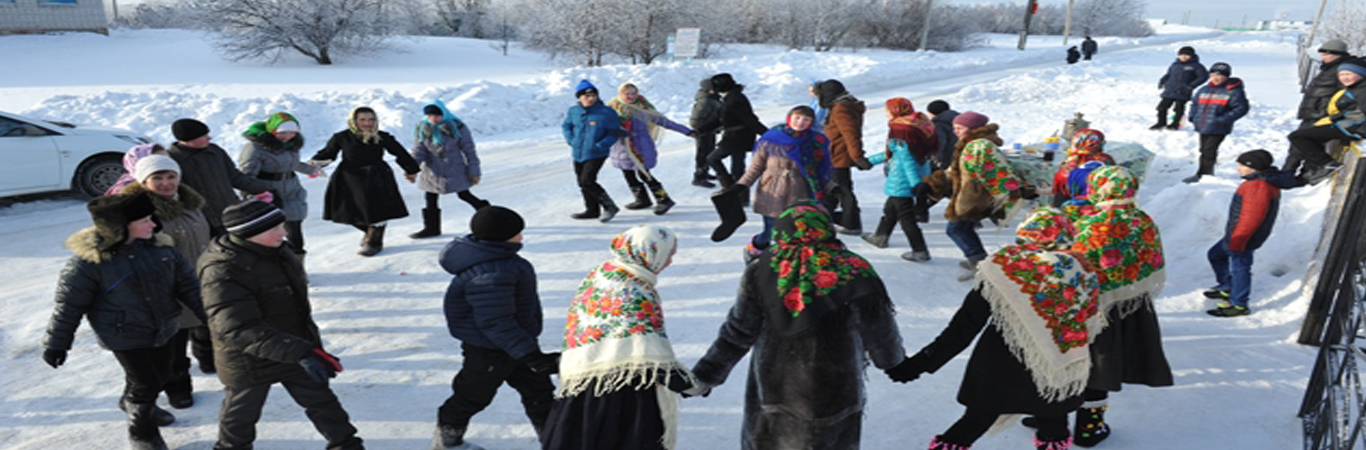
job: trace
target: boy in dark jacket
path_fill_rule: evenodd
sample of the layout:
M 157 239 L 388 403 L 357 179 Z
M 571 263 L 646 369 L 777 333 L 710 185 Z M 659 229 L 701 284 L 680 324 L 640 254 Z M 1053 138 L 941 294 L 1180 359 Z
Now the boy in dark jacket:
M 516 254 L 522 247 L 524 220 L 515 212 L 504 207 L 490 206 L 477 211 L 470 221 L 471 234 L 453 241 L 444 248 L 440 256 L 441 266 L 454 276 L 445 296 L 444 310 L 450 334 L 462 342 L 463 366 L 453 381 L 453 393 L 439 409 L 437 426 L 431 449 L 436 450 L 450 449 L 481 450 L 478 446 L 464 442 L 464 434 L 472 416 L 489 405 L 502 384 L 506 383 L 520 393 L 526 413 L 539 436 L 545 424 L 554 400 L 554 386 L 549 377 L 558 368 L 558 354 L 542 354 L 537 340 L 542 330 L 542 308 L 539 300 L 534 269 L 528 261 Z
M 945 170 L 952 165 L 957 141 L 957 137 L 953 130 L 953 121 L 960 113 L 951 109 L 949 104 L 943 100 L 934 100 L 927 105 L 926 110 L 936 130 L 937 150 L 934 160 L 934 166 L 936 170 Z
M 278 383 L 283 386 L 326 440 L 328 450 L 359 450 L 364 448 L 348 415 L 327 382 L 343 370 L 339 359 L 324 350 L 318 328 L 312 319 L 305 271 L 294 252 L 283 245 L 286 234 L 284 213 L 273 205 L 257 200 L 251 200 L 226 208 L 223 218 L 227 234 L 215 238 L 200 258 L 198 269 L 220 380 L 225 386 L 216 450 L 251 449 L 256 436 L 256 426 L 272 385 Z
M 1287 163 L 1294 161 L 1304 161 L 1298 176 L 1308 184 L 1317 184 L 1335 173 L 1342 165 L 1324 147 L 1330 141 L 1355 141 L 1366 139 L 1366 61 L 1358 57 L 1344 60 L 1338 67 L 1337 77 L 1344 87 L 1333 95 L 1327 107 L 1327 115 L 1315 123 L 1314 127 L 1297 129 L 1288 136 L 1291 146 Z
M 690 119 L 690 127 L 696 132 L 695 139 L 696 150 L 694 179 L 691 185 L 707 188 L 712 188 L 716 185 L 710 182 L 708 176 L 709 168 L 707 158 L 716 148 L 716 135 L 720 127 L 720 111 L 722 106 L 721 97 L 713 88 L 711 78 L 701 80 L 699 88 L 695 95 L 695 100 Z
M 1209 70 L 1209 84 L 1203 87 L 1196 93 L 1190 112 L 1189 121 L 1200 136 L 1200 156 L 1198 169 L 1195 175 L 1182 180 L 1186 183 L 1195 183 L 1204 175 L 1212 175 L 1220 144 L 1233 129 L 1233 123 L 1248 112 L 1249 106 L 1242 80 L 1238 78 L 1231 78 L 1231 67 L 1226 63 L 1220 62 L 1212 65 Z
M 768 127 L 763 124 L 755 114 L 747 97 L 743 93 L 744 85 L 737 84 L 729 73 L 720 73 L 711 78 L 712 88 L 722 96 L 722 106 L 720 110 L 720 126 L 723 133 L 717 148 L 708 158 L 708 163 L 716 173 L 722 188 L 730 187 L 745 171 L 745 152 L 753 150 L 757 137 L 768 131 Z M 728 171 L 723 161 L 730 158 L 730 170 Z
M 1237 159 L 1237 170 L 1245 181 L 1238 188 L 1230 204 L 1229 219 L 1224 237 L 1208 250 L 1208 257 L 1218 284 L 1203 294 L 1207 297 L 1221 300 L 1215 309 L 1206 312 L 1217 317 L 1233 317 L 1251 313 L 1248 307 L 1251 283 L 1251 269 L 1254 251 L 1263 244 L 1271 232 L 1278 212 L 1280 191 L 1301 185 L 1291 174 L 1277 170 L 1272 164 L 1274 159 L 1268 151 L 1259 149 L 1243 153 Z
M 1193 91 L 1208 80 L 1208 70 L 1199 62 L 1199 58 L 1192 47 L 1186 46 L 1179 50 L 1177 60 L 1170 65 L 1168 71 L 1159 81 L 1159 87 L 1162 91 L 1161 100 L 1157 107 L 1158 117 L 1157 123 L 1150 127 L 1151 131 L 1165 128 L 1171 130 L 1179 129 L 1181 119 L 1185 114 L 1186 102 L 1190 100 Z M 1168 110 L 1174 107 L 1172 122 L 1168 124 Z

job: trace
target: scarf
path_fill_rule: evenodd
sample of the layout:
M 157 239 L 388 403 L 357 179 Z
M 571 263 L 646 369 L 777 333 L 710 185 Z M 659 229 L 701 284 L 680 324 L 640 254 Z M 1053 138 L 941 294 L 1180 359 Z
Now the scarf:
M 640 113 L 648 117 L 658 116 L 662 114 L 642 95 L 638 94 L 635 101 L 628 103 L 619 95 L 609 100 L 608 105 L 618 113 L 620 122 L 623 129 L 630 130 L 630 125 L 636 113 Z M 660 127 L 652 121 L 647 121 L 647 126 L 648 132 L 652 140 L 658 143 L 660 139 Z
M 968 179 L 982 186 L 993 197 L 993 210 L 1004 210 L 1007 217 L 1011 217 L 1019 202 L 1018 195 L 1011 195 L 1024 187 L 1020 177 L 1014 173 L 1010 164 L 999 151 L 996 143 L 986 139 L 976 139 L 964 146 L 960 158 L 961 167 Z
M 458 140 L 461 136 L 459 128 L 464 125 L 462 121 L 452 113 L 441 100 L 436 99 L 424 106 L 437 106 L 442 112 L 442 119 L 437 123 L 432 123 L 427 117 L 418 122 L 414 134 L 414 141 L 419 142 L 429 141 L 436 145 L 435 151 L 439 153 L 445 136 Z
M 922 164 L 936 152 L 936 132 L 933 123 L 925 114 L 915 111 L 911 101 L 901 97 L 897 97 L 888 100 L 885 104 L 886 108 L 895 117 L 889 120 L 889 140 L 900 140 L 906 142 L 909 150 L 916 162 Z M 891 150 L 889 145 L 886 157 L 891 158 Z
M 1122 318 L 1141 307 L 1144 302 L 1157 297 L 1165 283 L 1163 248 L 1157 227 L 1150 217 L 1137 207 L 1133 198 L 1137 190 L 1137 179 L 1123 166 L 1107 166 L 1094 170 L 1089 177 L 1089 199 L 1095 208 L 1094 214 L 1081 219 L 1077 226 L 1079 232 L 1072 251 L 1081 255 L 1097 270 L 1101 287 L 1101 306 L 1107 314 L 1114 310 Z
M 1091 363 L 1088 345 L 1103 328 L 1105 319 L 1098 311 L 1099 284 L 1096 275 L 1089 272 L 1082 261 L 1070 254 L 1053 250 L 1064 247 L 1071 240 L 1072 226 L 1062 211 L 1049 207 L 1036 209 L 1017 229 L 1017 244 L 1008 245 L 994 253 L 978 271 L 979 288 L 991 307 L 993 322 L 1001 333 L 1012 354 L 1028 369 L 1041 397 L 1048 402 L 1057 402 L 1080 394 L 1086 386 L 1090 373 Z
M 562 398 L 583 394 L 595 386 L 591 395 L 600 396 L 624 389 L 646 390 L 655 388 L 665 424 L 664 445 L 672 450 L 677 436 L 677 408 L 673 392 L 666 388 L 669 378 L 681 374 L 694 384 L 698 382 L 684 365 L 678 361 L 665 332 L 664 318 L 659 295 L 655 288 L 658 273 L 663 270 L 677 248 L 677 237 L 671 229 L 653 225 L 639 225 L 615 237 L 611 244 L 612 258 L 590 272 L 578 288 L 569 309 L 559 371 L 560 385 L 555 396 Z
M 274 131 L 285 122 L 298 122 L 296 118 L 287 112 L 278 112 L 271 115 L 266 121 L 256 122 L 250 125 L 241 135 L 254 143 L 259 143 L 265 149 L 273 152 L 286 151 L 296 151 L 302 148 L 303 142 L 302 132 L 298 134 L 287 142 L 282 142 L 274 136 Z
M 822 202 L 826 199 L 826 187 L 831 180 L 833 169 L 829 152 L 829 142 L 825 135 L 809 130 L 797 131 L 786 125 L 778 125 L 765 132 L 761 140 L 772 142 L 785 148 L 787 157 L 795 163 L 807 189 L 807 197 Z
M 829 295 L 855 279 L 877 278 L 876 272 L 864 258 L 850 251 L 836 238 L 829 213 L 815 202 L 802 200 L 782 213 L 774 223 L 773 242 L 769 250 L 772 254 L 768 267 L 777 274 L 776 290 L 791 321 L 800 318 L 814 320 L 815 316 L 837 308 L 854 298 L 849 295 Z
M 348 114 L 347 123 L 349 131 L 358 136 L 363 143 L 370 144 L 378 144 L 380 141 L 377 113 L 371 108 L 365 106 L 361 106 L 354 109 Z M 359 128 L 356 120 L 358 113 L 368 112 L 376 116 L 376 126 L 374 130 L 370 131 L 364 131 Z

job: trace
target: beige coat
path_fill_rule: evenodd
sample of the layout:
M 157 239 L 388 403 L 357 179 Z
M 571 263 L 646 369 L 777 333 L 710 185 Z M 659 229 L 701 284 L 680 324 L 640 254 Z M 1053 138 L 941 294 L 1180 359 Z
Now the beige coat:
M 755 188 L 752 204 L 755 212 L 766 217 L 775 218 L 795 202 L 808 198 L 806 185 L 797 163 L 787 156 L 787 148 L 768 140 L 760 140 L 756 145 L 750 166 L 737 183 Z M 827 193 L 832 184 L 827 184 L 824 189 Z

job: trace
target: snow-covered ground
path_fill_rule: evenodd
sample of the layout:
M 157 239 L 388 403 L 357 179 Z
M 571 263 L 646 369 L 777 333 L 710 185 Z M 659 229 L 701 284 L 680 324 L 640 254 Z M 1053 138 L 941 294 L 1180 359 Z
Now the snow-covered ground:
M 675 264 L 660 277 L 671 339 L 685 363 L 702 356 L 727 312 L 737 286 L 742 238 L 759 230 L 754 219 L 725 244 L 707 238 L 716 221 L 705 190 L 689 186 L 693 143 L 669 133 L 657 173 L 681 204 L 665 216 L 627 211 L 608 225 L 567 218 L 581 207 L 558 126 L 579 78 L 590 78 L 606 92 L 629 80 L 673 119 L 685 122 L 698 79 L 725 70 L 745 85 L 764 122 L 778 122 L 786 108 L 808 101 L 804 86 L 812 79 L 839 78 L 871 107 L 865 130 L 867 148 L 878 149 L 886 130 L 880 103 L 893 95 L 911 98 L 919 107 L 936 98 L 992 116 L 1007 142 L 1038 142 L 1079 110 L 1113 141 L 1138 142 L 1158 154 L 1140 191 L 1140 204 L 1161 225 L 1170 280 L 1157 305 L 1177 386 L 1163 389 L 1131 387 L 1113 396 L 1108 418 L 1116 434 L 1102 446 L 1117 449 L 1294 448 L 1299 442 L 1298 403 L 1316 352 L 1293 341 L 1308 298 L 1300 292 L 1329 194 L 1327 185 L 1285 192 L 1275 234 L 1258 253 L 1251 317 L 1211 319 L 1200 291 L 1213 283 L 1203 252 L 1221 236 L 1229 199 L 1237 185 L 1232 159 L 1241 151 L 1264 147 L 1283 159 L 1297 99 L 1292 36 L 1272 33 L 1230 34 L 1169 27 L 1147 39 L 1103 39 L 1095 62 L 1067 66 L 1057 39 L 1032 37 L 1027 52 L 1015 51 L 1013 36 L 992 37 L 991 46 L 953 54 L 869 50 L 818 54 L 755 46 L 730 46 L 718 59 L 672 64 L 559 69 L 535 54 L 516 50 L 506 58 L 482 41 L 430 38 L 401 42 L 402 51 L 320 67 L 293 58 L 275 66 L 219 61 L 197 34 L 181 31 L 116 31 L 112 35 L 0 36 L 0 53 L 17 68 L 0 77 L 0 109 L 31 116 L 130 129 L 165 141 L 174 118 L 197 117 L 213 127 L 216 141 L 235 154 L 247 125 L 278 109 L 300 116 L 310 151 L 343 126 L 346 111 L 362 104 L 377 107 L 383 126 L 407 142 L 423 102 L 441 97 L 475 130 L 485 172 L 476 194 L 520 211 L 528 221 L 525 256 L 537 266 L 546 319 L 542 348 L 557 351 L 570 295 L 584 274 L 605 256 L 610 237 L 636 223 L 668 224 L 683 236 Z M 371 449 L 423 449 L 461 358 L 441 316 L 441 298 L 449 278 L 434 261 L 445 239 L 415 241 L 404 237 L 421 226 L 415 217 L 394 222 L 383 254 L 367 259 L 355 256 L 357 232 L 319 219 L 325 179 L 305 179 L 312 218 L 305 222 L 315 315 L 330 349 L 342 357 L 348 369 L 333 384 Z M 0 290 L 7 295 L 0 309 L 0 447 L 7 449 L 124 448 L 123 416 L 115 407 L 123 375 L 110 354 L 98 348 L 87 326 L 82 328 L 67 366 L 52 371 L 39 358 L 57 274 L 69 253 L 60 245 L 66 236 L 90 223 L 82 201 L 59 198 L 18 203 L 0 210 Z M 1226 60 L 1247 84 L 1253 109 L 1224 144 L 1215 176 L 1193 186 L 1178 181 L 1196 170 L 1197 138 L 1191 131 L 1151 132 L 1158 79 L 1182 44 L 1197 47 L 1205 64 Z M 906 350 L 913 353 L 939 333 L 970 287 L 954 280 L 960 255 L 945 235 L 938 214 L 925 230 L 935 260 L 919 265 L 898 259 L 907 244 L 898 232 L 888 250 L 875 249 L 854 238 L 846 242 L 877 265 L 896 301 Z M 965 357 L 909 385 L 894 384 L 876 370 L 869 370 L 864 449 L 917 448 L 950 425 L 962 409 L 954 400 Z M 708 398 L 683 401 L 679 449 L 738 447 L 745 363 Z M 514 391 L 504 389 L 490 408 L 475 417 L 468 438 L 492 450 L 537 448 Z M 197 403 L 162 432 L 173 447 L 208 450 L 214 441 L 221 385 L 196 371 Z M 323 444 L 298 407 L 278 390 L 264 412 L 258 449 L 318 448 Z M 854 174 L 868 227 L 876 222 L 884 198 L 879 170 Z M 1018 426 L 979 441 L 978 448 L 1025 448 L 1031 432 Z M 454 197 L 443 198 L 447 236 L 461 234 L 472 211 Z M 617 199 L 629 192 L 610 168 L 600 178 Z M 990 247 L 1011 241 L 1011 231 L 984 230 L 983 237 Z M 411 213 L 421 208 L 421 192 L 402 186 Z

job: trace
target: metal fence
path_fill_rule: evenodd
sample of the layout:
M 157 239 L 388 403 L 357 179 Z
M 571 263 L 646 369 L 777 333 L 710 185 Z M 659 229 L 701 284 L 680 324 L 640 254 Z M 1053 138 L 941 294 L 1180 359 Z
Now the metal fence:
M 1366 301 L 1366 230 L 1366 160 L 1355 154 L 1339 179 L 1346 187 L 1341 209 L 1335 218 L 1327 248 L 1320 261 L 1318 277 L 1310 307 L 1300 338 L 1301 342 L 1319 344 L 1319 352 L 1299 413 L 1303 423 L 1304 450 L 1333 450 L 1366 449 L 1366 389 L 1359 371 L 1360 365 L 1366 364 Z

